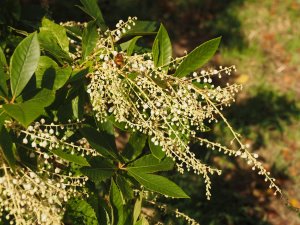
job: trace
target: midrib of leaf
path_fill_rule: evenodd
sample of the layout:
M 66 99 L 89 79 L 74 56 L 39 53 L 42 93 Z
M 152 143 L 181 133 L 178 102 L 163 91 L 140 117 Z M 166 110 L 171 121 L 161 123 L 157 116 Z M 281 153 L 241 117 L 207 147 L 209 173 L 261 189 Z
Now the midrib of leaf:
M 106 168 L 92 167 L 85 167 L 85 169 L 90 170 L 105 170 L 110 171 L 108 170 L 113 171 L 116 169 L 112 168 Z
M 127 167 L 131 169 L 132 168 L 136 169 L 137 168 L 149 168 L 159 166 L 165 166 L 159 163 L 157 164 L 153 164 L 149 166 L 145 165 L 147 166 L 133 166 Z

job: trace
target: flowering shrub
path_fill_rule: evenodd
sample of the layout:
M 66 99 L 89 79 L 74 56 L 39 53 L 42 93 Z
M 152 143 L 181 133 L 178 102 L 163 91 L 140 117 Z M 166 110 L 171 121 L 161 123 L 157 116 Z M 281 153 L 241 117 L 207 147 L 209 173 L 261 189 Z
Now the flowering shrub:
M 221 38 L 213 39 L 202 44 L 190 53 L 180 58 L 173 58 L 171 43 L 166 29 L 161 24 L 158 31 L 155 22 L 139 21 L 134 17 L 125 22 L 120 20 L 115 29 L 108 29 L 95 0 L 81 0 L 83 10 L 94 19 L 87 23 L 68 22 L 59 25 L 44 17 L 38 31 L 27 35 L 17 46 L 8 63 L 2 49 L 0 53 L 0 94 L 1 98 L 0 119 L 1 130 L 0 135 L 0 215 L 3 221 L 13 224 L 147 224 L 151 217 L 146 217 L 142 209 L 143 204 L 152 205 L 167 211 L 167 206 L 157 202 L 157 196 L 180 198 L 188 198 L 187 194 L 176 184 L 161 174 L 156 173 L 175 169 L 180 173 L 191 171 L 203 177 L 206 187 L 207 200 L 211 197 L 211 186 L 210 175 L 221 174 L 220 170 L 205 164 L 190 151 L 189 144 L 193 142 L 212 150 L 220 151 L 231 156 L 241 157 L 269 182 L 275 193 L 281 192 L 257 158 L 257 154 L 251 154 L 223 115 L 222 110 L 233 102 L 235 94 L 242 88 L 237 84 L 228 84 L 224 86 L 215 86 L 213 80 L 229 75 L 235 70 L 235 66 L 206 70 L 198 70 L 215 54 Z M 203 137 L 202 133 L 209 131 L 209 125 L 222 119 L 234 137 L 230 146 L 211 141 Z M 151 50 L 136 43 L 146 35 L 156 35 Z M 129 138 L 125 145 L 116 147 L 116 139 L 122 130 L 129 134 Z M 184 219 L 190 224 L 197 224 L 197 222 L 181 212 L 174 210 L 175 215 Z

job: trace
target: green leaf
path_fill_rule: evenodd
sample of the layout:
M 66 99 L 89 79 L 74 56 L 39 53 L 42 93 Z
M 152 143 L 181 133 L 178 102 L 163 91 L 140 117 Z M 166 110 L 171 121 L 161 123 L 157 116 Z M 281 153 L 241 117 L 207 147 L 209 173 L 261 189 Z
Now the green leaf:
M 7 65 L 7 63 L 5 55 L 1 47 L 0 48 L 0 66 L 6 67 Z
M 86 28 L 84 29 L 82 37 L 82 53 L 83 59 L 87 59 L 85 58 L 90 55 L 94 50 L 96 46 L 96 44 L 99 38 L 99 35 L 98 35 L 96 23 L 93 21 L 92 21 L 88 23 Z
M 136 170 L 132 170 L 128 168 L 128 173 L 134 178 L 142 185 L 146 188 L 152 191 L 157 192 L 161 194 L 176 198 L 189 198 L 189 196 L 178 186 L 173 182 L 162 176 L 151 174 L 143 173 Z
M 110 195 L 110 199 L 111 203 L 114 208 L 114 216 L 115 220 L 117 217 L 117 221 L 114 222 L 114 224 L 121 225 L 125 224 L 124 223 L 125 218 L 124 217 L 124 201 L 122 197 L 121 193 L 114 181 L 112 178 L 111 182 Z
M 165 154 L 165 151 L 163 151 L 161 146 L 157 145 L 156 145 L 151 141 L 151 137 L 149 137 L 148 140 L 148 144 L 151 152 L 153 156 L 155 156 L 157 159 L 162 160 L 160 159 L 164 158 Z
M 26 127 L 37 118 L 42 114 L 44 113 L 44 108 L 50 105 L 54 100 L 55 96 L 54 92 L 46 89 L 42 89 L 38 94 L 31 99 L 25 102 L 16 104 L 7 104 L 3 105 L 3 107 L 4 111 L 19 122 L 25 127 Z
M 1 61 L 0 63 L 0 95 L 4 97 L 7 97 L 8 93 L 8 89 L 6 81 L 6 77 L 5 74 L 4 69 L 1 65 Z M 1 98 L 0 100 L 2 100 Z
M 42 26 L 40 29 L 41 32 L 50 32 L 51 34 L 51 36 L 55 37 L 56 41 L 63 51 L 68 52 L 69 52 L 69 41 L 66 33 L 66 29 L 64 27 L 57 24 L 46 18 L 43 18 L 42 22 Z
M 171 158 L 167 158 L 161 161 L 153 156 L 152 154 L 148 154 L 150 155 L 146 155 L 138 159 L 132 163 L 128 165 L 127 169 L 131 171 L 135 171 L 143 173 L 152 173 L 160 171 L 165 171 L 172 170 L 174 166 L 174 162 Z
M 10 66 L 10 81 L 13 98 L 16 98 L 22 91 L 33 75 L 37 67 L 40 55 L 40 49 L 39 44 L 36 32 L 27 37 L 23 40 L 21 42 L 16 48 L 12 56 Z
M 11 168 L 15 168 L 16 160 L 14 154 L 15 150 L 15 146 L 11 139 L 11 138 L 9 134 L 4 125 L 3 124 L 0 128 L 0 146 L 2 151 L 5 158 L 5 159 Z
M 136 22 L 135 20 L 135 25 L 123 35 L 124 37 L 127 36 L 136 36 L 141 35 L 139 36 L 151 35 L 155 35 L 157 32 L 158 27 L 158 23 L 151 21 L 145 21 L 137 20 Z
M 67 52 L 63 51 L 59 45 L 55 37 L 53 36 L 51 31 L 42 31 L 38 34 L 38 38 L 42 49 L 43 47 L 43 49 L 48 52 L 60 62 L 63 63 L 64 60 L 71 62 L 72 60 Z
M 202 66 L 209 60 L 211 59 L 217 50 L 221 39 L 221 37 L 220 37 L 213 39 L 206 42 L 202 44 L 196 48 L 190 53 L 187 56 L 181 63 L 177 69 L 174 75 L 175 77 L 179 77 L 179 78 L 183 77 L 196 70 Z
M 137 36 L 133 38 L 128 41 L 121 44 L 120 45 L 120 46 L 122 50 L 122 51 L 126 51 L 128 56 L 131 56 L 132 55 L 134 51 L 135 45 L 138 39 L 139 39 L 143 36 Z
M 90 165 L 87 160 L 83 157 L 75 154 L 68 153 L 60 149 L 52 149 L 51 152 L 56 155 L 63 159 L 76 164 L 83 166 L 90 166 Z
M 116 178 L 116 182 L 122 194 L 123 198 L 124 199 L 129 200 L 133 198 L 134 197 L 133 192 L 133 190 L 130 185 L 129 181 L 122 176 L 117 176 Z
M 5 110 L 4 112 L 3 108 L 0 108 L 0 128 L 3 124 L 4 126 L 5 120 L 9 120 L 10 118 L 6 112 L 5 114 Z
M 172 52 L 172 48 L 170 39 L 168 33 L 162 23 L 161 25 L 158 32 L 153 44 L 152 51 L 154 62 L 155 67 L 161 67 L 166 71 L 168 71 L 170 60 L 171 62 Z
M 113 125 L 123 131 L 130 131 L 130 127 L 129 129 L 125 122 L 121 122 L 121 123 L 116 121 L 116 120 L 113 114 L 112 114 L 107 118 L 111 123 L 112 121 Z
M 42 26 L 38 35 L 38 37 L 41 47 L 42 48 L 48 52 L 58 60 L 61 62 L 64 60 L 71 62 L 72 60 L 69 55 L 69 43 L 68 38 L 66 34 L 66 30 L 64 27 L 57 24 L 45 18 L 42 21 Z
M 141 154 L 146 142 L 147 138 L 147 136 L 141 133 L 137 132 L 133 133 L 131 133 L 130 136 L 129 140 L 125 147 L 125 148 L 121 154 L 129 160 L 130 160 L 134 159 Z
M 74 37 L 81 37 L 83 32 L 83 31 L 80 25 L 74 24 L 70 26 L 64 26 L 68 34 L 70 34 Z
M 134 225 L 137 221 L 141 213 L 142 203 L 142 199 L 141 194 L 138 199 L 136 201 L 134 206 L 133 217 L 133 223 Z
M 81 120 L 83 117 L 84 112 L 85 98 L 85 90 L 82 88 L 78 90 L 78 94 L 72 101 L 72 108 L 74 117 Z
M 89 162 L 89 164 L 92 166 L 88 167 L 82 167 L 80 170 L 83 174 L 87 176 L 93 181 L 96 183 L 103 181 L 104 181 L 112 176 L 116 170 L 116 166 L 106 159 L 102 157 L 93 157 Z
M 72 72 L 70 79 L 70 82 L 74 82 L 78 80 L 82 79 L 89 73 L 89 69 L 87 68 L 83 68 L 85 69 L 78 70 L 74 69 Z
M 147 219 L 143 216 L 142 217 L 142 218 L 133 225 L 149 225 L 149 223 Z
M 113 124 L 111 121 L 107 120 L 107 121 L 100 123 L 101 122 L 97 123 L 98 129 L 101 132 L 105 132 L 109 134 L 110 135 L 114 136 L 114 132 L 115 134 Z
M 93 205 L 94 209 L 97 210 L 97 214 L 98 220 L 99 225 L 112 225 L 110 221 L 111 220 L 110 215 L 112 213 L 112 209 L 109 203 L 106 199 L 99 198 L 98 193 L 95 193 L 96 196 L 97 194 L 97 200 L 96 204 Z
M 119 158 L 117 154 L 118 154 L 116 147 L 115 141 L 115 137 L 105 132 L 99 132 L 95 129 L 91 127 L 86 126 L 86 127 L 81 128 L 80 131 L 82 134 L 87 140 L 91 146 L 101 154 L 104 156 L 107 156 L 113 159 L 117 159 Z
M 78 198 L 74 198 L 70 200 L 69 199 L 68 203 L 65 217 L 72 221 L 71 224 L 76 225 L 83 225 L 81 224 L 90 225 L 98 225 L 98 222 L 96 214 L 94 210 L 90 204 L 84 200 Z
M 99 1 L 95 0 L 80 0 L 81 4 L 82 2 L 83 7 L 79 6 L 78 7 L 94 19 L 97 23 L 97 24 L 100 28 L 105 30 L 108 27 L 106 27 L 104 19 L 101 11 L 97 3 Z
M 60 88 L 66 83 L 70 76 L 72 72 L 72 68 L 70 67 L 60 68 L 56 62 L 50 58 L 46 56 L 41 56 L 39 62 L 38 66 L 35 73 L 36 75 L 36 84 L 37 88 L 47 88 L 52 90 L 56 90 Z

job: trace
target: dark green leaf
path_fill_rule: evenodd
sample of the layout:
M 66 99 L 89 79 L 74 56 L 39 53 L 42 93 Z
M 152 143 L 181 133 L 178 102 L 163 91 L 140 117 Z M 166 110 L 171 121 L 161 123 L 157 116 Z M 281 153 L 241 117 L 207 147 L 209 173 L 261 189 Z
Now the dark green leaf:
M 4 69 L 1 64 L 1 61 L 0 64 L 0 96 L 7 97 L 8 93 L 8 89 L 6 81 L 6 77 L 5 74 Z M 1 98 L 0 100 L 2 100 Z
M 165 153 L 165 151 L 163 151 L 161 146 L 157 145 L 156 145 L 152 142 L 150 137 L 149 136 L 148 141 L 149 147 L 152 154 L 154 156 L 158 159 L 161 160 L 163 157 L 164 159 Z
M 133 160 L 134 159 L 141 154 L 146 142 L 147 138 L 147 136 L 141 133 L 137 132 L 133 133 L 131 133 L 130 136 L 129 140 L 125 147 L 125 148 L 121 154 L 129 160 Z
M 96 214 L 94 210 L 91 205 L 84 200 L 82 199 L 74 198 L 70 200 L 69 199 L 68 203 L 65 217 L 72 221 L 71 224 L 74 225 L 98 225 L 98 222 Z
M 172 170 L 174 166 L 174 162 L 171 158 L 167 158 L 163 160 L 160 160 L 155 157 L 151 154 L 150 155 L 146 155 L 138 159 L 132 163 L 128 165 L 127 169 L 131 171 L 135 171 L 143 173 L 152 173 L 160 171 L 165 171 Z
M 113 223 L 119 225 L 124 225 L 124 201 L 122 198 L 121 192 L 120 191 L 115 183 L 113 179 L 111 180 L 110 197 L 110 201 L 114 208 L 114 218 L 118 220 Z
M 96 23 L 92 21 L 88 23 L 86 28 L 84 30 L 82 38 L 82 53 L 83 59 L 84 59 L 91 54 L 94 50 L 96 46 L 97 40 L 98 42 L 99 37 L 96 24 Z
M 77 37 L 77 36 L 81 37 L 83 32 L 80 25 L 77 25 L 75 24 L 71 26 L 63 26 L 66 28 L 67 32 L 72 34 L 73 36 Z
M 172 48 L 170 39 L 168 33 L 163 25 L 161 24 L 153 45 L 152 51 L 154 62 L 155 67 L 161 67 L 166 71 L 168 71 L 170 60 L 171 62 L 172 52 Z
M 98 130 L 101 132 L 105 132 L 109 134 L 110 135 L 114 136 L 114 132 L 115 134 L 113 124 L 111 121 L 107 120 L 107 121 L 101 123 L 97 123 L 98 127 Z
M 46 89 L 43 89 L 33 98 L 25 102 L 16 104 L 7 104 L 3 105 L 3 107 L 4 111 L 19 122 L 25 127 L 26 127 L 38 117 L 42 114 L 44 113 L 44 108 L 48 106 L 53 102 L 55 97 L 54 92 Z
M 161 194 L 176 198 L 189 198 L 189 196 L 178 186 L 173 182 L 162 176 L 151 174 L 141 173 L 135 170 L 132 170 L 128 169 L 129 175 L 130 175 L 135 178 L 138 182 L 146 188 L 152 191 L 157 192 Z
M 75 154 L 68 153 L 60 149 L 54 149 L 52 150 L 51 151 L 51 152 L 63 159 L 76 164 L 83 166 L 90 166 L 90 165 L 87 160 L 83 157 Z
M 78 7 L 94 19 L 97 23 L 97 24 L 100 28 L 105 30 L 108 27 L 106 27 L 104 19 L 101 11 L 98 5 L 97 0 L 80 0 L 81 4 L 82 2 L 83 7 L 78 6 Z
M 104 156 L 107 156 L 113 159 L 119 159 L 117 151 L 115 141 L 115 137 L 112 135 L 105 132 L 99 132 L 95 129 L 91 127 L 86 126 L 86 127 L 81 128 L 80 131 L 83 135 L 88 141 L 91 146 L 101 154 Z
M 6 67 L 7 65 L 7 63 L 5 55 L 1 47 L 0 48 L 0 66 Z
M 52 90 L 56 90 L 60 88 L 66 83 L 70 76 L 72 71 L 71 67 L 61 68 L 57 65 L 57 63 L 50 58 L 46 56 L 41 56 L 39 62 L 36 72 L 36 82 L 37 88 L 47 88 Z
M 116 167 L 111 162 L 104 158 L 100 157 L 93 157 L 89 162 L 89 164 L 92 166 L 88 167 L 82 167 L 80 170 L 83 174 L 87 176 L 93 181 L 96 183 L 103 181 L 104 181 L 112 176 L 116 170 Z
M 11 168 L 15 168 L 16 159 L 15 158 L 14 154 L 15 150 L 15 146 L 11 139 L 10 135 L 9 134 L 4 125 L 3 124 L 0 128 L 0 146 L 4 156 L 7 162 Z
M 110 115 L 108 118 L 108 120 L 112 122 L 114 126 L 118 128 L 123 131 L 127 131 L 131 129 L 130 128 L 129 129 L 125 122 L 123 122 L 121 123 L 116 121 L 114 115 Z
M 185 76 L 203 66 L 207 61 L 211 59 L 217 50 L 221 39 L 221 37 L 220 37 L 213 39 L 206 42 L 202 44 L 196 48 L 190 53 L 187 56 L 181 63 L 177 69 L 174 75 L 175 76 L 180 78 Z
M 120 45 L 120 46 L 122 50 L 122 51 L 126 51 L 128 56 L 131 56 L 134 51 L 135 45 L 138 39 L 142 37 L 143 36 L 137 36 L 133 38 L 128 41 L 121 44 Z
M 13 54 L 11 59 L 10 68 L 10 81 L 13 98 L 17 97 L 22 91 L 33 75 L 37 67 L 40 55 L 40 50 L 36 32 L 27 37 L 18 45 Z
M 73 82 L 79 80 L 83 78 L 88 74 L 89 70 L 88 68 L 83 68 L 85 69 L 77 70 L 73 70 L 70 78 L 70 82 Z
M 0 108 L 0 126 L 1 128 L 3 124 L 4 126 L 5 120 L 9 120 L 10 118 L 7 113 L 6 114 L 4 110 Z
M 133 192 L 133 190 L 130 186 L 130 185 L 129 181 L 122 176 L 117 176 L 116 178 L 116 182 L 122 194 L 123 198 L 124 199 L 129 200 L 133 198 L 134 197 Z
M 89 196 L 87 201 L 93 208 L 96 214 L 98 220 L 98 224 L 101 225 L 113 225 L 110 223 L 110 219 L 111 207 L 106 199 L 105 200 L 101 197 L 99 196 L 99 192 L 97 191 L 95 192 L 89 193 Z

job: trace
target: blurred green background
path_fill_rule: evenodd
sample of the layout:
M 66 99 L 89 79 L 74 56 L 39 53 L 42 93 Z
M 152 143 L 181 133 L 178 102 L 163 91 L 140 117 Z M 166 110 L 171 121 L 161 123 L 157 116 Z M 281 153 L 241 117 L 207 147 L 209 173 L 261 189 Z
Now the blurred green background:
M 163 22 L 170 34 L 173 44 L 174 56 L 183 55 L 185 50 L 189 51 L 204 41 L 222 35 L 222 42 L 218 53 L 207 67 L 217 67 L 221 65 L 237 65 L 237 71 L 233 76 L 225 78 L 220 82 L 235 82 L 243 85 L 244 89 L 237 97 L 237 102 L 224 111 L 231 124 L 243 137 L 244 142 L 250 145 L 253 152 L 257 152 L 264 164 L 272 173 L 288 198 L 291 205 L 300 208 L 300 70 L 300 0 L 112 0 L 98 0 L 108 24 L 112 26 L 120 19 L 126 20 L 127 16 L 136 16 L 141 20 L 152 20 Z M 224 170 L 223 176 L 213 178 L 213 195 L 210 201 L 206 201 L 202 180 L 197 176 L 187 174 L 183 176 L 171 175 L 191 196 L 190 200 L 179 201 L 159 199 L 163 202 L 169 202 L 204 225 L 253 225 L 300 225 L 299 214 L 285 205 L 285 200 L 274 197 L 261 177 L 252 172 L 244 163 L 211 152 L 194 145 L 193 149 L 198 156 Z M 76 7 L 80 2 L 76 0 L 23 0 L 19 2 L 14 0 L 0 0 L 0 44 L 9 54 L 9 48 L 19 41 L 15 35 L 17 31 L 7 26 L 30 31 L 35 29 L 39 20 L 45 15 L 58 22 L 71 20 L 78 21 L 86 21 L 90 19 Z M 186 224 L 171 215 L 156 216 L 155 210 L 145 208 L 145 214 L 149 213 L 164 224 Z M 231 140 L 224 126 L 221 122 L 213 128 L 214 132 L 210 137 L 218 141 Z

